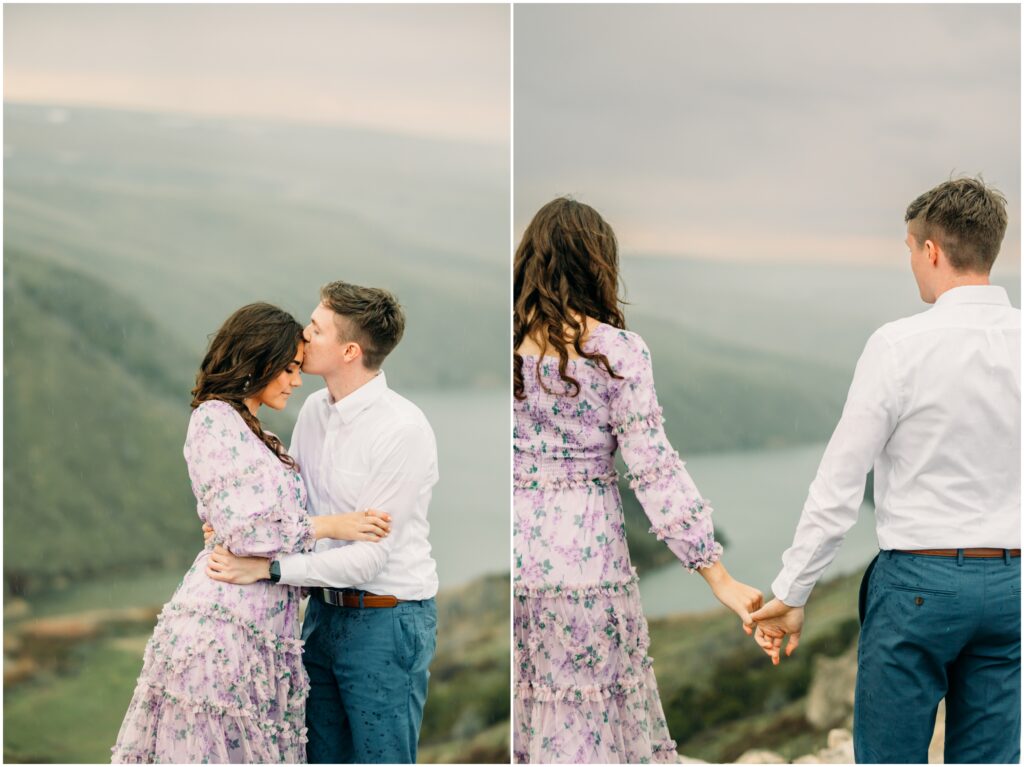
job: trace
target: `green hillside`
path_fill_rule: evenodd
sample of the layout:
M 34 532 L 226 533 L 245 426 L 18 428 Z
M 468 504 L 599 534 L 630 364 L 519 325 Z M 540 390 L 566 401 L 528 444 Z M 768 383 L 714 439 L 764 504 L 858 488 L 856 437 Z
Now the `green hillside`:
M 843 370 L 830 364 L 760 351 L 737 342 L 727 342 L 661 318 L 638 312 L 630 314 L 629 327 L 642 335 L 651 350 L 657 392 L 664 411 L 666 433 L 684 459 L 689 454 L 725 450 L 757 449 L 826 441 L 840 415 L 852 370 Z
M 56 581 L 112 570 L 132 571 L 144 565 L 177 564 L 191 558 L 200 546 L 192 496 L 181 451 L 189 412 L 188 393 L 198 360 L 186 352 L 149 317 L 141 305 L 84 275 L 10 249 L 4 253 L 4 592 L 26 593 Z
M 509 337 L 508 313 L 493 311 L 508 299 L 507 247 L 507 151 L 456 142 L 436 142 L 335 129 L 223 120 L 175 120 L 165 116 L 81 108 L 39 107 L 13 104 L 5 107 L 4 242 L 90 275 L 142 302 L 167 334 L 198 355 L 205 339 L 234 308 L 254 300 L 270 300 L 305 320 L 316 304 L 320 284 L 335 280 L 386 287 L 398 295 L 409 317 L 405 338 L 389 360 L 389 379 L 401 387 L 461 387 L 498 388 L 507 386 L 507 353 L 500 340 Z

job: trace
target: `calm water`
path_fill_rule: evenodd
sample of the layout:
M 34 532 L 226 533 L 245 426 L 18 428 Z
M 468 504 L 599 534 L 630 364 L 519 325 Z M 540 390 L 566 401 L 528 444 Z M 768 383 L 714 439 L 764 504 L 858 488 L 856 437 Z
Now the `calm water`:
M 733 576 L 759 588 L 769 597 L 771 583 L 781 567 L 781 554 L 790 545 L 810 483 L 813 479 L 824 448 L 824 444 L 792 448 L 695 456 L 687 462 L 687 467 L 704 496 L 712 502 L 716 528 L 723 530 L 728 539 L 723 561 Z M 719 605 L 700 575 L 688 573 L 677 565 L 670 565 L 641 575 L 641 593 L 645 613 L 650 617 L 683 612 L 699 612 Z M 867 564 L 877 551 L 872 507 L 864 506 L 857 523 L 847 536 L 837 557 L 826 571 L 824 578 L 859 569 Z
M 433 427 L 437 439 L 440 481 L 435 487 L 429 511 L 431 549 L 438 566 L 441 589 L 456 586 L 486 573 L 510 571 L 510 398 L 505 391 L 449 391 L 400 392 L 421 407 Z M 38 615 L 102 608 L 161 604 L 170 597 L 184 572 L 183 567 L 165 571 L 143 573 L 136 576 L 78 584 L 33 601 L 33 612 Z

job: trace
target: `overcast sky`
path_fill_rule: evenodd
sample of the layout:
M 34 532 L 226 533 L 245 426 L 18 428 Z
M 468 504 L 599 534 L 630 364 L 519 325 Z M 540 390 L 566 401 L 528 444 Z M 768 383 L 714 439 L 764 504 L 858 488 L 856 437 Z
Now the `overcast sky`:
M 509 140 L 509 7 L 493 5 L 18 5 L 4 6 L 4 97 L 9 101 L 79 104 L 212 115 L 273 117 L 304 122 L 329 123 L 499 143 Z
M 516 236 L 539 206 L 556 195 L 570 193 L 598 208 L 615 228 L 624 251 L 737 259 L 778 259 L 905 264 L 903 212 L 912 198 L 955 173 L 981 174 L 1009 197 L 1011 222 L 1000 260 L 1016 272 L 1020 263 L 1020 7 L 1016 5 L 679 5 L 516 5 L 515 10 L 514 160 Z

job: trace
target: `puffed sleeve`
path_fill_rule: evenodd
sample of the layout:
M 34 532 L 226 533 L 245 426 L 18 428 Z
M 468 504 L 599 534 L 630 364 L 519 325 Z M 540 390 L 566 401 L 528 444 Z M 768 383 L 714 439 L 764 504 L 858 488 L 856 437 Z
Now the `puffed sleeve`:
M 710 565 L 720 558 L 723 547 L 715 542 L 710 504 L 702 497 L 664 431 L 662 413 L 655 391 L 650 353 L 640 336 L 622 331 L 618 336 L 616 348 L 609 358 L 615 371 L 622 379 L 612 379 L 610 398 L 610 420 L 628 471 L 627 477 L 652 525 L 649 531 L 665 542 L 686 568 L 692 570 Z
M 316 544 L 313 528 L 304 508 L 301 484 L 288 476 L 289 469 L 273 456 L 228 403 L 212 401 L 201 404 L 193 413 L 189 425 L 184 451 L 193 491 L 197 499 L 199 516 L 214 527 L 216 540 L 236 555 L 274 557 L 278 554 L 309 550 Z

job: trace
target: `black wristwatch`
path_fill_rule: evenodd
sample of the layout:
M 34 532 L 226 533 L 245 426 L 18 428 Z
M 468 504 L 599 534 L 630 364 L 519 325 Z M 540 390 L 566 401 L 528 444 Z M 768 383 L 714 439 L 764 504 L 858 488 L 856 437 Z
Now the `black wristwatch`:
M 279 561 L 275 560 L 271 560 L 269 567 L 269 580 L 273 583 L 279 583 L 281 576 L 281 570 Z

